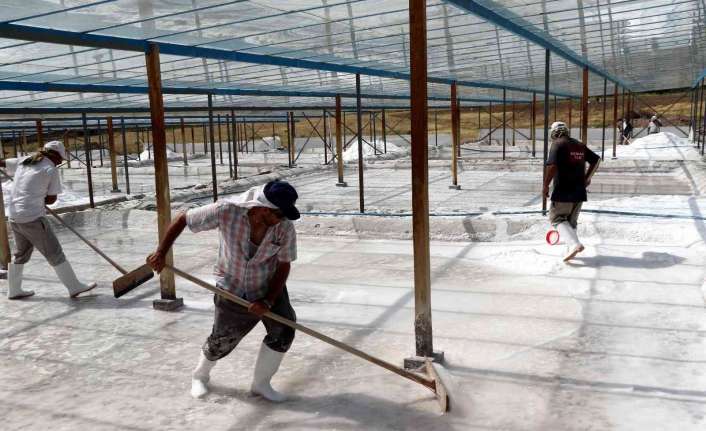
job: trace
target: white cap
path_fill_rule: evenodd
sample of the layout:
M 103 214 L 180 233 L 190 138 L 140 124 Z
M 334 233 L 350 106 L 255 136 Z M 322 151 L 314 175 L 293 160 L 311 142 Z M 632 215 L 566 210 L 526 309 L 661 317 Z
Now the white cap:
M 59 154 L 61 155 L 62 159 L 66 160 L 66 155 L 64 146 L 62 142 L 58 141 L 50 141 L 44 145 L 44 150 L 49 150 L 54 151 Z
M 655 116 L 654 114 L 651 118 L 651 120 L 656 120 L 657 118 L 656 114 Z
M 550 132 L 552 132 L 556 130 L 558 128 L 562 126 L 566 128 L 566 124 L 565 123 L 560 121 L 555 121 L 557 122 L 553 122 L 550 128 Z

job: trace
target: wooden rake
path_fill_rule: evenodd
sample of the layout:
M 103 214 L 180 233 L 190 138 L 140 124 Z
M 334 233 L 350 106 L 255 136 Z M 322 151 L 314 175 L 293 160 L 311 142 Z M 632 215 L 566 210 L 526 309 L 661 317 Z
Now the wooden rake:
M 300 324 L 270 312 L 266 312 L 263 316 L 302 332 L 331 345 L 421 385 L 432 391 L 436 397 L 442 412 L 447 412 L 449 408 L 449 397 L 445 386 L 430 359 L 425 360 L 426 376 L 411 372 L 371 355 Z M 169 265 L 165 265 L 165 268 L 170 270 L 175 274 L 193 283 L 214 293 L 247 309 L 251 303 L 227 291 Z M 135 276 L 130 273 L 115 280 L 113 284 L 115 297 L 118 298 L 136 287 L 132 281 Z M 140 274 L 152 269 L 146 264 L 132 272 Z

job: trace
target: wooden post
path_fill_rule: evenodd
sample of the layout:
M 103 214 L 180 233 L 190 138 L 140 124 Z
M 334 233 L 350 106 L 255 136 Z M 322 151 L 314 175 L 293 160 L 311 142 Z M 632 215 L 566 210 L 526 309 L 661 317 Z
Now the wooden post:
M 568 124 L 567 124 L 570 134 L 572 134 L 572 122 L 573 114 L 572 116 L 573 105 L 573 101 L 570 97 L 568 100 Z
M 171 221 L 170 196 L 166 148 L 166 138 L 164 112 L 161 81 L 159 45 L 150 43 L 146 55 L 146 64 L 149 92 L 150 113 L 153 138 L 153 142 L 155 177 L 155 185 L 157 206 L 158 238 L 160 242 L 165 236 Z M 153 308 L 161 310 L 173 310 L 183 306 L 183 300 L 176 297 L 174 277 L 172 271 L 161 271 L 160 276 L 160 287 L 161 299 L 153 301 Z M 173 254 L 171 249 L 167 254 L 166 259 L 167 265 L 173 266 Z
M 84 146 L 87 175 L 87 179 L 89 195 L 89 203 L 91 208 L 95 207 L 93 192 L 92 176 L 91 171 L 92 166 L 91 156 L 91 152 L 90 135 L 88 130 L 86 114 L 82 112 L 82 120 L 84 135 Z
M 213 96 L 209 92 L 208 97 L 208 114 L 210 150 L 211 165 L 212 181 L 212 190 L 213 200 L 215 203 L 218 199 L 216 170 L 215 149 L 215 137 L 213 117 L 213 104 L 212 100 Z
M 323 131 L 323 136 L 324 158 L 324 164 L 327 165 L 328 163 L 328 150 L 327 146 L 328 144 L 327 140 L 328 132 L 328 119 L 326 110 L 325 109 L 322 111 Z
M 108 116 L 106 120 L 107 121 L 107 125 L 108 145 L 110 162 L 111 166 L 111 170 L 112 188 L 111 192 L 115 193 L 119 193 L 120 189 L 118 188 L 117 171 L 117 159 L 116 155 L 114 138 L 113 123 L 112 117 Z
M 412 182 L 413 234 L 414 258 L 415 314 L 415 328 L 416 356 L 421 357 L 434 357 L 432 326 L 431 300 L 428 184 L 428 122 L 427 85 L 426 0 L 409 0 L 410 44 L 410 61 L 411 81 L 417 84 L 411 86 L 411 96 Z
M 288 162 L 288 168 L 292 168 L 293 165 L 292 148 L 293 143 L 291 121 L 291 112 L 287 112 L 287 140 Z M 247 139 L 245 146 L 247 150 Z
M 103 143 L 101 125 L 100 119 L 98 120 L 97 121 L 97 134 L 98 142 L 100 167 L 103 167 L 104 163 L 103 162 Z
M 537 97 L 536 92 L 533 92 L 532 102 L 531 109 L 532 110 L 531 115 L 531 122 L 530 129 L 531 133 L 532 149 L 532 158 L 536 157 L 536 127 L 535 129 L 536 123 L 536 107 Z
M 180 126 L 182 138 L 182 142 L 183 162 L 184 166 L 188 166 L 187 145 L 186 131 L 185 128 L 184 117 L 180 118 Z M 175 144 L 175 150 L 176 148 L 176 142 Z M 192 130 L 193 132 L 193 127 Z
M 356 111 L 357 125 L 358 155 L 358 174 L 359 196 L 359 209 L 361 213 L 365 213 L 364 196 L 364 185 L 363 164 L 363 160 L 362 115 L 361 87 L 360 78 L 360 74 L 356 74 Z
M 454 80 L 451 84 L 450 106 L 451 122 L 452 144 L 452 161 L 451 165 L 452 177 L 452 184 L 449 188 L 457 190 L 461 188 L 458 184 L 458 155 L 457 148 L 459 144 L 458 106 L 457 99 L 457 85 Z
M 36 122 L 36 128 L 37 140 L 38 150 L 43 148 L 44 142 L 44 141 L 42 120 L 37 118 Z
M 546 165 L 548 154 L 549 128 L 549 106 L 550 100 L 549 96 L 550 78 L 550 69 L 551 53 L 548 48 L 545 52 L 545 76 L 544 99 L 544 131 L 543 136 L 544 140 L 543 145 L 543 166 L 542 170 L 543 174 L 542 179 L 542 187 L 540 188 L 542 195 L 542 214 L 546 216 L 547 206 L 547 197 L 543 191 L 543 186 L 546 179 Z
M 347 184 L 344 180 L 343 163 L 343 148 L 342 125 L 341 102 L 340 94 L 335 96 L 335 123 L 336 143 L 337 165 L 338 181 L 336 185 L 343 187 L 347 186 Z
M 196 153 L 195 140 L 195 129 L 193 125 L 190 127 L 192 142 L 192 155 L 195 155 Z
M 489 101 L 488 117 L 489 121 L 488 130 L 489 131 L 488 136 L 488 144 L 492 146 L 492 101 Z
M 294 112 L 290 112 L 291 126 L 291 142 L 290 149 L 292 156 L 291 155 L 293 165 L 296 165 L 296 125 Z M 253 131 L 253 136 L 254 134 L 254 128 Z M 254 147 L 253 150 L 254 152 Z
M 617 136 L 618 128 L 617 130 L 618 116 L 618 85 L 614 83 L 613 107 L 613 144 L 612 159 L 617 159 Z
M 581 142 L 588 146 L 588 114 L 589 82 L 589 71 L 587 66 L 583 68 L 583 83 L 581 105 Z
M 515 119 L 516 113 L 516 104 L 513 102 L 511 105 L 511 111 L 512 115 L 511 119 L 512 137 L 512 146 L 514 147 L 516 144 L 516 123 Z
M 124 117 L 121 117 L 121 135 L 123 150 L 123 160 L 125 176 L 126 192 L 129 196 L 130 192 L 130 188 L 128 166 L 128 152 L 126 135 Z

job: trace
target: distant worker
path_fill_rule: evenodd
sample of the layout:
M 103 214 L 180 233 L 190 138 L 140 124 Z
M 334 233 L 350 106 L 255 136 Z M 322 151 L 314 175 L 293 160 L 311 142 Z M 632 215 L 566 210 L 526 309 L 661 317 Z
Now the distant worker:
M 652 116 L 648 126 L 648 135 L 653 134 L 660 133 L 661 123 L 656 115 Z
M 584 144 L 570 137 L 570 133 L 565 123 L 561 122 L 554 122 L 551 127 L 552 146 L 546 162 L 543 190 L 544 196 L 549 197 L 549 187 L 553 181 L 553 191 L 551 195 L 551 204 L 549 216 L 550 222 L 559 233 L 559 237 L 564 241 L 568 248 L 562 260 L 569 261 L 585 249 L 579 240 L 576 232 L 578 219 L 583 202 L 587 200 L 587 189 L 593 175 L 599 166 L 600 158 Z M 586 162 L 589 166 L 586 171 Z
M 633 130 L 633 126 L 630 121 L 630 119 L 626 117 L 626 118 L 622 119 L 621 136 L 621 145 L 628 145 L 632 137 Z
M 218 295 L 214 297 L 215 313 L 212 331 L 202 347 L 197 367 L 193 370 L 191 394 L 196 399 L 207 394 L 211 370 L 219 360 L 227 356 L 252 329 L 262 320 L 267 333 L 262 342 L 255 367 L 251 392 L 272 401 L 283 401 L 286 397 L 272 388 L 270 381 L 278 369 L 295 336 L 294 329 L 262 316 L 268 311 L 293 321 L 297 318 L 290 303 L 286 285 L 291 263 L 296 259 L 296 232 L 291 220 L 297 220 L 300 215 L 294 204 L 298 196 L 294 188 L 285 181 L 272 181 L 265 185 L 251 188 L 234 201 L 225 200 L 181 213 L 172 222 L 157 250 L 146 259 L 153 269 L 159 272 L 165 267 L 165 257 L 176 239 L 187 226 L 193 232 L 219 229 L 220 244 L 214 272 L 216 285 L 252 303 L 251 308 L 246 309 Z
M 45 206 L 55 203 L 62 189 L 57 166 L 66 158 L 64 146 L 60 141 L 51 141 L 44 145 L 43 149 L 34 154 L 25 157 L 0 160 L 0 167 L 6 168 L 6 173 L 14 177 L 11 194 L 8 203 L 8 217 L 14 238 L 14 263 L 10 263 L 8 277 L 8 299 L 19 299 L 34 295 L 33 291 L 22 290 L 22 283 L 24 264 L 28 262 L 35 247 L 43 255 L 54 269 L 58 277 L 67 289 L 71 299 L 96 287 L 96 283 L 84 284 L 78 280 L 70 264 L 66 259 L 61 246 L 45 217 L 46 211 Z

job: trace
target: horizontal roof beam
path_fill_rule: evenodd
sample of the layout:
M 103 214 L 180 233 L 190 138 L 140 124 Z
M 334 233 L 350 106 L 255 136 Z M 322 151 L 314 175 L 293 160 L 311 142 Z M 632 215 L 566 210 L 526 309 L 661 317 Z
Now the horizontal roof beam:
M 0 80 L 0 90 L 15 91 L 43 92 L 98 93 L 125 94 L 148 94 L 148 86 L 62 83 L 15 81 Z M 313 91 L 268 90 L 260 89 L 219 88 L 190 87 L 181 87 L 162 85 L 162 93 L 172 95 L 219 95 L 248 96 L 334 98 L 338 95 L 343 98 L 356 98 L 356 93 L 345 93 Z M 393 95 L 364 93 L 360 96 L 365 99 L 409 100 L 410 95 Z M 469 98 L 459 98 L 460 101 L 475 103 L 499 102 L 503 99 L 473 97 Z M 430 96 L 427 100 L 434 101 L 449 101 L 449 97 Z M 531 100 L 524 100 L 506 99 L 510 103 L 529 103 Z
M 6 23 L 0 23 L 0 37 L 28 41 L 140 52 L 147 52 L 150 43 L 158 45 L 161 54 L 198 58 L 279 66 L 315 70 L 375 76 L 410 81 L 410 75 L 406 73 L 374 68 L 284 57 L 261 54 L 248 53 L 237 51 L 193 46 L 96 34 L 75 32 Z M 504 89 L 512 91 L 534 93 L 543 93 L 543 89 L 539 89 L 489 82 L 462 80 L 456 80 L 450 77 L 429 77 L 427 82 L 451 85 L 455 80 L 458 86 L 491 89 Z M 551 92 L 551 94 L 561 97 L 576 97 L 575 93 Z
M 610 81 L 618 84 L 622 87 L 630 89 L 628 85 L 621 79 L 600 68 L 575 52 L 563 43 L 546 32 L 540 29 L 522 17 L 517 15 L 491 0 L 443 0 L 521 37 L 546 49 L 574 64 L 581 67 L 588 67 L 589 71 Z

